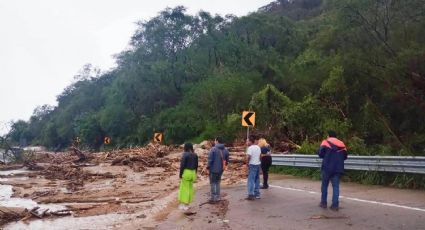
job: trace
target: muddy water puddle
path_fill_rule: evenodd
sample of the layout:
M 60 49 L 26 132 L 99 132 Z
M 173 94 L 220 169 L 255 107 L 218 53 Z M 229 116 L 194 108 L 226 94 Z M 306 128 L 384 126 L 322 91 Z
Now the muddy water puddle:
M 151 218 L 159 213 L 171 203 L 176 197 L 176 192 L 174 192 L 158 201 L 149 208 L 142 208 L 138 211 L 134 213 L 113 213 L 102 215 L 80 217 L 70 216 L 53 219 L 39 219 L 28 222 L 22 222 L 22 221 L 10 223 L 4 227 L 5 230 L 20 229 L 36 229 L 45 230 L 74 229 L 79 230 L 96 229 L 140 229 L 145 227 L 150 229 L 156 227 L 155 221 Z M 73 203 L 64 204 L 64 205 L 73 204 Z M 96 205 L 100 203 L 92 203 Z
M 0 185 L 0 206 L 7 207 L 15 207 L 31 209 L 35 207 L 40 207 L 40 209 L 48 209 L 52 211 L 55 211 L 67 209 L 62 205 L 52 204 L 39 204 L 31 199 L 17 198 L 12 197 L 13 193 L 12 186 L 10 185 Z
M 121 223 L 129 220 L 128 216 L 124 215 L 114 214 L 103 215 L 86 217 L 72 217 L 72 216 L 55 219 L 50 219 L 34 220 L 28 223 L 21 222 L 11 223 L 4 227 L 5 230 L 26 229 L 54 230 L 71 229 L 118 229 Z
M 13 176 L 23 174 L 31 172 L 30 171 L 22 169 L 15 169 L 17 170 L 12 170 L 0 171 L 0 176 Z

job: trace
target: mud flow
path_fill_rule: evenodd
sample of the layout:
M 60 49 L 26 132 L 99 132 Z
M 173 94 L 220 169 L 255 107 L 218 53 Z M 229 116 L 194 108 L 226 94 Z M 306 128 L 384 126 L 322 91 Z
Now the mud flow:
M 182 148 L 149 144 L 142 148 L 131 149 L 85 154 L 84 158 L 72 151 L 64 153 L 37 153 L 33 159 L 23 165 L 0 165 L 0 228 L 11 229 L 33 228 L 38 229 L 61 229 L 65 227 L 71 229 L 110 229 L 127 227 L 133 229 L 143 226 L 148 227 L 155 227 L 169 212 L 177 207 L 176 197 L 179 184 L 178 173 Z M 246 169 L 243 165 L 244 159 L 244 147 L 232 149 L 230 169 L 224 175 L 223 184 L 233 184 L 238 182 L 246 176 Z M 208 181 L 206 166 L 209 145 L 202 145 L 195 148 L 200 160 L 197 187 L 205 186 Z

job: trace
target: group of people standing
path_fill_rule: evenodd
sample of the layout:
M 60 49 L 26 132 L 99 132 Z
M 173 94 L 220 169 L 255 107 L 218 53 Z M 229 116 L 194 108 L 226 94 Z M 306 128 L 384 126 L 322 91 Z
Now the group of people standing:
M 247 141 L 246 164 L 248 168 L 248 180 L 247 185 L 248 195 L 247 200 L 260 199 L 260 168 L 263 173 L 263 184 L 261 189 L 268 189 L 268 175 L 269 169 L 272 163 L 271 152 L 270 146 L 264 138 L 258 139 L 254 136 L 250 136 Z M 183 210 L 187 210 L 194 197 L 194 191 L 193 184 L 196 180 L 197 176 L 198 162 L 198 157 L 196 153 L 194 153 L 193 145 L 187 142 L 184 146 L 184 152 L 181 159 L 179 178 L 181 179 L 178 198 L 180 202 L 179 208 Z M 222 175 L 229 163 L 229 151 L 225 146 L 222 137 L 217 137 L 214 141 L 214 145 L 209 152 L 208 156 L 207 169 L 209 173 L 210 189 L 210 196 L 209 203 L 214 204 L 220 201 L 220 187 Z
M 318 152 L 319 157 L 323 158 L 321 171 L 322 183 L 322 194 L 319 206 L 323 208 L 327 208 L 327 193 L 329 182 L 332 182 L 333 194 L 331 209 L 337 211 L 339 206 L 338 200 L 339 196 L 339 181 L 344 169 L 344 160 L 347 159 L 347 150 L 343 142 L 337 139 L 335 131 L 328 131 L 328 138 L 323 141 Z M 252 135 L 247 138 L 246 163 L 248 169 L 247 192 L 247 196 L 246 200 L 255 200 L 261 198 L 260 189 L 269 189 L 268 181 L 269 173 L 269 169 L 272 164 L 271 150 L 270 146 L 264 138 L 258 138 Z M 191 143 L 184 144 L 184 152 L 181 159 L 180 171 L 179 175 L 181 179 L 178 198 L 180 202 L 179 208 L 186 211 L 193 200 L 195 192 L 192 184 L 196 181 L 197 176 L 198 162 L 198 157 L 193 148 Z M 214 142 L 214 145 L 209 152 L 208 157 L 207 170 L 209 171 L 210 191 L 210 198 L 208 202 L 214 204 L 220 201 L 220 188 L 221 178 L 229 163 L 229 151 L 225 147 L 222 137 L 217 137 Z M 260 169 L 262 170 L 263 176 L 263 183 L 260 188 Z
M 268 180 L 269 169 L 272 163 L 271 151 L 270 146 L 264 138 L 258 139 L 252 135 L 248 137 L 247 143 L 248 147 L 246 152 L 247 156 L 248 178 L 247 185 L 248 195 L 247 200 L 251 200 L 260 199 L 260 168 L 263 173 L 263 184 L 261 189 L 269 189 Z

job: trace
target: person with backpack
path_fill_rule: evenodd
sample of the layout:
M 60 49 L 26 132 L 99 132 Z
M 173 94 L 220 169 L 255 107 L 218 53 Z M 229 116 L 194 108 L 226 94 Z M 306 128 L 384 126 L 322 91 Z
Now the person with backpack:
M 208 163 L 207 168 L 209 171 L 210 187 L 211 185 L 210 198 L 209 203 L 213 204 L 217 203 L 220 199 L 220 187 L 221 179 L 223 172 L 226 168 L 229 162 L 229 151 L 225 147 L 222 137 L 217 137 L 215 140 L 215 145 L 210 151 L 208 157 Z
M 327 197 L 329 182 L 331 182 L 333 187 L 332 204 L 329 208 L 334 211 L 339 211 L 339 184 L 341 175 L 344 173 L 344 162 L 347 158 L 347 149 L 345 145 L 341 140 L 337 139 L 337 135 L 335 131 L 329 130 L 327 139 L 322 141 L 320 148 L 318 152 L 319 157 L 323 159 L 321 169 L 321 201 L 319 205 L 322 208 L 327 208 Z
M 198 162 L 198 158 L 197 154 L 193 151 L 193 145 L 190 143 L 186 143 L 184 146 L 184 152 L 181 159 L 180 168 L 179 178 L 181 179 L 178 196 L 178 199 L 180 203 L 179 209 L 185 210 L 185 211 L 189 209 L 189 204 L 193 202 L 195 192 L 192 184 L 196 181 L 197 175 Z

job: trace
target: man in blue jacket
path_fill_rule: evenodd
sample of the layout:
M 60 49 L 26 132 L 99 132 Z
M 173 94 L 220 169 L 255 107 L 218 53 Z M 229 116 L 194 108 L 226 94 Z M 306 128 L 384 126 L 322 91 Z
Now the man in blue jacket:
M 229 151 L 225 148 L 222 137 L 217 137 L 215 140 L 215 145 L 210 151 L 208 157 L 208 163 L 207 168 L 209 171 L 209 175 L 211 190 L 211 197 L 209 201 L 211 203 L 217 203 L 220 199 L 220 185 L 222 174 L 226 165 L 229 163 Z
M 347 150 L 345 144 L 341 141 L 336 138 L 336 132 L 331 130 L 328 133 L 328 138 L 322 141 L 320 148 L 318 152 L 319 157 L 323 159 L 322 163 L 321 172 L 321 177 L 322 181 L 321 188 L 321 201 L 319 206 L 323 208 L 327 208 L 327 195 L 329 182 L 331 181 L 333 189 L 332 204 L 330 208 L 331 210 L 338 211 L 339 207 L 339 185 L 340 177 L 344 172 L 344 162 L 347 158 Z

